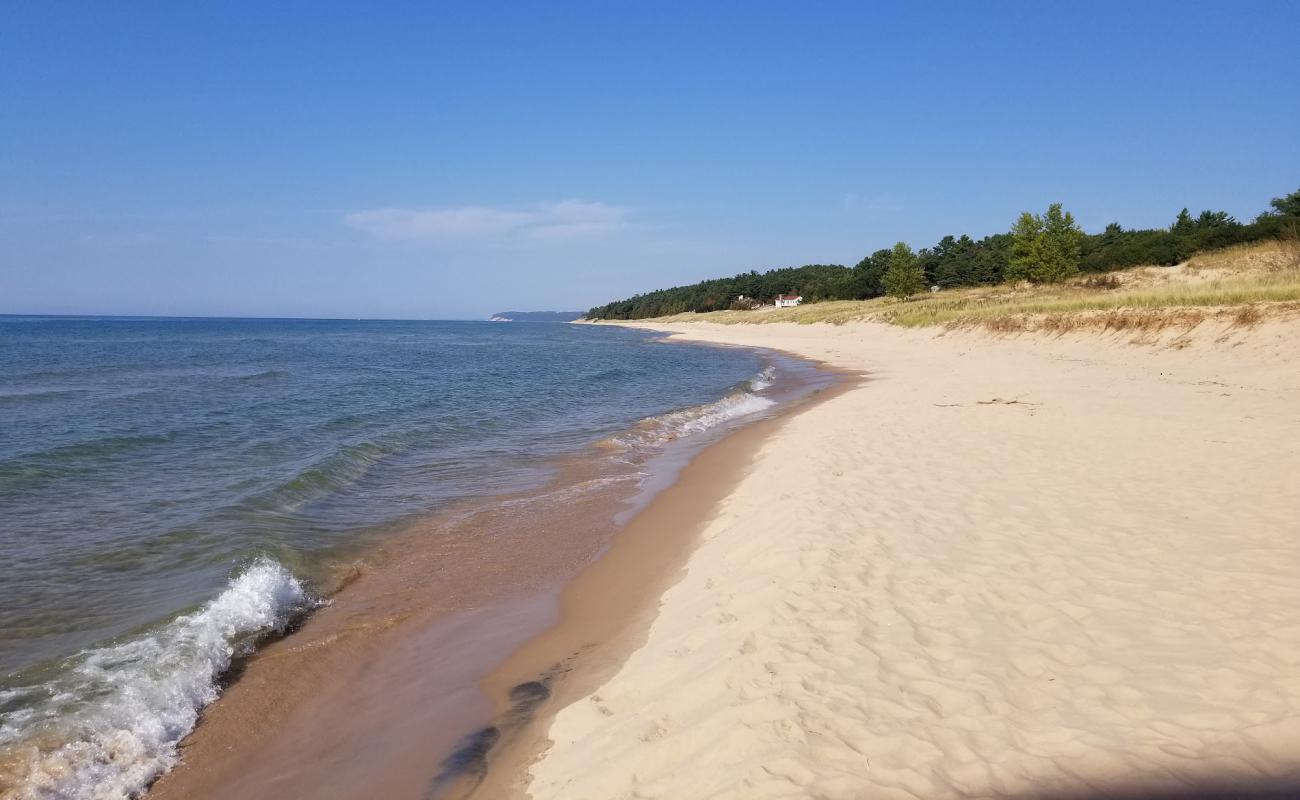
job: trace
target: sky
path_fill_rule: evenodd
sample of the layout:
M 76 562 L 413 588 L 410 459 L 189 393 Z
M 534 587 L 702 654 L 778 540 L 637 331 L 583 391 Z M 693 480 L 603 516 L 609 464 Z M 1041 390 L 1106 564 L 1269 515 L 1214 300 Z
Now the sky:
M 478 319 L 501 310 L 579 310 L 638 292 L 746 271 L 813 263 L 847 264 L 900 240 L 919 248 L 950 234 L 981 236 L 1007 230 L 1018 213 L 1061 201 L 1090 232 L 1116 221 L 1127 227 L 1166 226 L 1181 208 L 1225 210 L 1245 221 L 1300 184 L 1300 2 L 945 3 L 699 2 L 177 3 L 76 3 L 0 0 L 0 313 Z

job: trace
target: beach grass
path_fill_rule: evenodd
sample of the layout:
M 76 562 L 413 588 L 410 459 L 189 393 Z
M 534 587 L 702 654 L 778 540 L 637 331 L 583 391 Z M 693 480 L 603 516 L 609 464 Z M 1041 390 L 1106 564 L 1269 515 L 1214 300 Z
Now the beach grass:
M 859 320 L 876 320 L 903 326 L 983 327 L 992 330 L 1063 330 L 1084 326 L 1129 329 L 1160 327 L 1227 315 L 1241 324 L 1253 324 L 1278 309 L 1294 309 L 1300 302 L 1300 242 L 1289 240 L 1242 245 L 1195 256 L 1186 263 L 1171 267 L 1139 267 L 1118 272 L 1078 277 L 1062 284 L 1035 286 L 1027 284 L 951 289 L 906 300 L 883 298 L 859 301 L 833 301 L 801 305 L 795 308 L 680 314 L 657 319 L 658 323 L 706 321 L 724 324 L 745 324 L 777 322 L 842 324 Z

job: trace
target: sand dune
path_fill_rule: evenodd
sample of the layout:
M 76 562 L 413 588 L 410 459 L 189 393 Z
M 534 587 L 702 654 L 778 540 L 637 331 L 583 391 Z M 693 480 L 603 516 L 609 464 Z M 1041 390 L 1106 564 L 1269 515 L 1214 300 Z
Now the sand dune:
M 530 770 L 534 798 L 927 798 L 1013 796 L 1300 777 L 1300 381 L 1300 325 L 1292 321 L 1243 330 L 1202 328 L 1176 341 L 1137 343 L 1102 336 L 997 338 L 880 326 L 678 325 L 670 329 L 692 339 L 775 347 L 870 373 L 865 385 L 796 415 L 765 445 L 748 474 L 710 522 L 682 580 L 667 592 L 647 642 L 603 688 L 558 713 L 549 733 L 554 745 Z

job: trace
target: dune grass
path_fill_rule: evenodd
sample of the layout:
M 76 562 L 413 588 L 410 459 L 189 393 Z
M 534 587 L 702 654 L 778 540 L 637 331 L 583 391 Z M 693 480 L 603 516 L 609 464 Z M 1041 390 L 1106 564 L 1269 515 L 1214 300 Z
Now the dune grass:
M 1177 267 L 1141 267 L 1102 276 L 1086 276 L 1055 286 L 1004 285 L 947 290 L 905 301 L 883 298 L 861 301 L 834 301 L 803 305 L 795 308 L 684 314 L 660 318 L 658 322 L 687 322 L 706 321 L 727 324 L 746 324 L 778 322 L 841 324 L 856 320 L 876 320 L 909 327 L 942 325 L 952 327 L 979 326 L 995 330 L 1064 329 L 1086 324 L 1121 328 L 1162 326 L 1170 323 L 1199 321 L 1210 314 L 1232 314 L 1234 319 L 1247 324 L 1261 319 L 1272 308 L 1300 304 L 1300 241 L 1256 243 L 1200 255 Z

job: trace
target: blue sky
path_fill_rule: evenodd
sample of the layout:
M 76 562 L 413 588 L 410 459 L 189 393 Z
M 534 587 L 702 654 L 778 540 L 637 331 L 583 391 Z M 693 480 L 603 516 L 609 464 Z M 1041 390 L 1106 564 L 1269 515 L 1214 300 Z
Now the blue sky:
M 1195 3 L 673 3 L 61 3 L 0 1 L 0 312 L 462 318 L 508 309 L 581 309 L 634 292 L 747 270 L 810 263 L 851 263 L 900 239 L 922 247 L 949 233 L 980 236 L 1007 229 L 1018 212 L 1061 200 L 1086 227 L 1167 225 L 1180 207 L 1224 209 L 1245 220 L 1300 184 L 1300 2 Z

